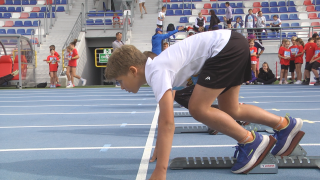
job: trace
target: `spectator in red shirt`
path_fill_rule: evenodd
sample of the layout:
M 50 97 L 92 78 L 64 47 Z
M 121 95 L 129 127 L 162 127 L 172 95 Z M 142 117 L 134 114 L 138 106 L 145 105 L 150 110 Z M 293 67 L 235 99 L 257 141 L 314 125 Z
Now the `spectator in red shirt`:
M 315 50 L 317 47 L 316 43 L 314 43 L 315 39 L 313 38 L 309 38 L 308 41 L 308 43 L 306 43 L 304 48 L 304 52 L 306 56 L 305 57 L 306 61 L 305 68 L 306 68 L 308 64 L 309 66 L 309 63 L 314 55 L 315 51 Z M 304 72 L 304 82 L 306 79 L 306 75 Z
M 310 81 L 310 72 L 311 70 L 314 74 L 316 79 L 316 83 L 314 85 L 318 86 L 319 84 L 320 86 L 319 76 L 318 71 L 317 71 L 320 66 L 320 38 L 317 38 L 316 40 L 316 44 L 317 46 L 315 50 L 314 56 L 311 59 L 309 64 L 307 65 L 305 69 L 306 81 L 301 84 L 305 85 L 309 85 Z
M 50 49 L 50 54 L 47 58 L 47 63 L 49 64 L 50 78 L 50 84 L 51 82 L 50 88 L 56 88 L 56 84 L 55 84 L 57 80 L 56 79 L 57 75 L 58 63 L 60 61 L 58 57 L 54 55 L 55 53 L 54 49 Z
M 298 51 L 295 55 L 295 65 L 297 76 L 297 82 L 294 84 L 301 84 L 302 82 L 302 77 L 301 66 L 303 63 L 303 57 L 304 43 L 302 39 L 301 38 L 297 38 L 299 39 L 296 39 L 297 49 L 298 47 L 297 51 Z
M 117 13 L 114 13 L 113 20 L 113 28 L 115 28 L 115 25 L 118 24 L 120 29 L 121 27 L 120 18 Z
M 52 48 L 55 52 L 54 55 L 55 56 L 59 58 L 57 59 L 61 59 L 61 58 L 58 52 L 55 51 L 55 46 L 56 45 L 50 45 L 49 47 L 50 51 Z M 59 79 L 57 75 L 56 74 L 56 79 L 55 77 L 56 83 L 56 87 L 60 87 L 61 85 L 59 83 Z M 42 60 L 47 62 L 47 59 Z M 57 69 L 59 69 L 59 65 L 58 64 Z M 51 77 L 50 74 L 49 72 L 49 77 Z
M 86 82 L 86 79 L 81 78 L 80 76 L 76 74 L 77 61 L 79 58 L 78 52 L 76 48 L 75 48 L 77 41 L 77 39 L 74 40 L 74 41 L 70 43 L 71 44 L 67 47 L 67 51 L 69 48 L 70 53 L 68 58 L 66 59 L 69 61 L 67 69 L 67 76 L 71 76 L 71 77 L 67 79 L 70 79 L 67 88 L 73 88 L 74 86 L 74 77 L 81 80 L 82 82 L 82 86 L 85 86 Z
M 289 68 L 289 72 L 291 72 L 291 80 L 290 84 L 294 83 L 295 77 L 295 72 L 294 74 L 296 66 L 295 63 L 295 56 L 298 50 L 298 46 L 296 45 L 296 41 L 297 37 L 295 36 L 294 36 L 291 38 L 292 46 L 289 48 L 291 52 L 291 56 Z
M 287 79 L 288 72 L 288 68 L 290 64 L 291 55 L 290 53 L 290 49 L 288 49 L 290 45 L 290 41 L 287 40 L 285 43 L 284 47 L 280 47 L 278 54 L 278 57 L 282 59 L 280 60 L 281 68 L 280 79 L 279 84 L 285 83 L 283 84 L 288 84 Z M 283 77 L 285 79 L 283 83 L 282 81 Z
M 256 78 L 257 76 L 256 72 L 257 56 L 257 48 L 255 47 L 254 46 L 255 43 L 253 42 L 256 40 L 252 39 L 249 42 L 249 46 L 251 57 L 251 69 L 254 73 Z

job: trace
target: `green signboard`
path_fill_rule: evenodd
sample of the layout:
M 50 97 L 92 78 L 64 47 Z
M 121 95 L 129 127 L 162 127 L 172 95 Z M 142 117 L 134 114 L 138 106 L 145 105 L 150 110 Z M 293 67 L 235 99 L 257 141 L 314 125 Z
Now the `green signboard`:
M 111 49 L 107 48 L 105 49 L 103 49 L 103 53 L 99 53 L 99 63 L 107 63 L 109 58 L 111 55 L 112 54 Z

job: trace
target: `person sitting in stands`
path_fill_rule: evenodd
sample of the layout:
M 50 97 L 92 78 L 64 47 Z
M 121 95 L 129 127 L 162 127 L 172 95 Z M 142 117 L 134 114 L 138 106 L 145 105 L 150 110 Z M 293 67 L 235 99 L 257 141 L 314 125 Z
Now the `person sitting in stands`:
M 195 20 L 195 24 L 193 28 L 194 30 L 194 31 L 198 32 L 202 32 L 205 31 L 205 24 L 206 22 L 203 16 L 202 15 L 201 11 L 198 15 L 198 16 Z
M 259 75 L 258 76 L 257 81 L 263 84 L 271 84 L 275 82 L 276 80 L 275 76 L 272 71 L 272 69 L 271 71 L 267 62 L 264 62 L 262 65 L 262 66 L 259 71 Z
M 115 28 L 115 25 L 118 24 L 120 29 L 121 27 L 120 18 L 117 13 L 114 13 L 113 20 L 113 28 Z

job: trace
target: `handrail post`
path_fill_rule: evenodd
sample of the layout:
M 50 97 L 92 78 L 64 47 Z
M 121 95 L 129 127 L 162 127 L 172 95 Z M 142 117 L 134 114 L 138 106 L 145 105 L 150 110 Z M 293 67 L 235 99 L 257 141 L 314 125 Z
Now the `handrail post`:
M 52 6 L 50 3 L 49 8 L 50 21 L 50 25 L 49 28 L 52 29 Z

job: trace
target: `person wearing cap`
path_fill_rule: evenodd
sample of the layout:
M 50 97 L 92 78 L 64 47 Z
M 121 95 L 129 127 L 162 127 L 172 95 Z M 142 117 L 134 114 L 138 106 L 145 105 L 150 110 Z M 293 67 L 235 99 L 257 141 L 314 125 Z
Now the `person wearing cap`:
M 162 41 L 163 40 L 168 38 L 172 35 L 178 32 L 179 31 L 183 30 L 184 28 L 185 27 L 181 26 L 177 29 L 166 34 L 162 34 L 162 30 L 160 28 L 156 28 L 155 33 L 156 34 L 152 36 L 152 52 L 158 55 L 161 53 Z
M 248 41 L 252 40 L 250 39 L 255 39 L 254 43 L 254 47 L 258 48 L 257 49 L 257 54 L 256 58 L 257 60 L 256 69 L 256 73 L 258 76 L 259 72 L 259 58 L 263 53 L 265 49 L 265 48 L 256 38 L 253 34 L 252 34 L 248 36 Z M 259 51 L 260 48 L 260 53 Z

